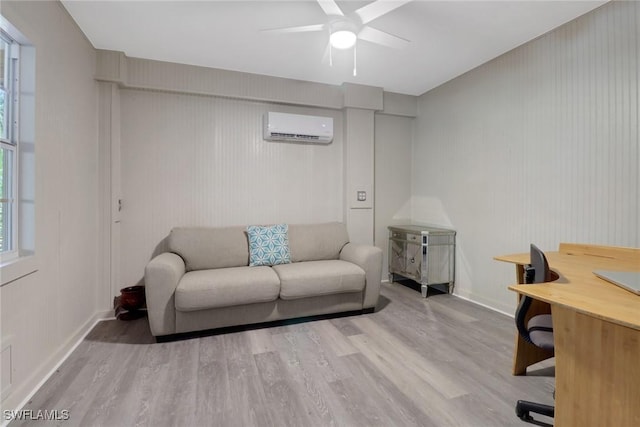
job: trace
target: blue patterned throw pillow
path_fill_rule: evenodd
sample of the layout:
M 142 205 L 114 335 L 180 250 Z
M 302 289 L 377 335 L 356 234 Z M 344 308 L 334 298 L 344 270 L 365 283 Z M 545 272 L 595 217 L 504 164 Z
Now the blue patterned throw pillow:
M 249 266 L 270 266 L 280 264 L 286 264 L 291 262 L 288 240 L 288 224 L 279 224 L 271 226 L 248 226 L 247 229 L 249 245 L 250 259 Z

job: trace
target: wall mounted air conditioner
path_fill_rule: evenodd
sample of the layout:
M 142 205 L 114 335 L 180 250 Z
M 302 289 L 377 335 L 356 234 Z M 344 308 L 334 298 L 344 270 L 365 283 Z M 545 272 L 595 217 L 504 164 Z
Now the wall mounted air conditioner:
M 268 141 L 279 141 L 300 142 L 324 144 L 329 144 L 333 139 L 333 118 L 329 117 L 310 116 L 275 112 L 266 112 L 263 118 L 264 133 L 263 134 L 264 139 Z

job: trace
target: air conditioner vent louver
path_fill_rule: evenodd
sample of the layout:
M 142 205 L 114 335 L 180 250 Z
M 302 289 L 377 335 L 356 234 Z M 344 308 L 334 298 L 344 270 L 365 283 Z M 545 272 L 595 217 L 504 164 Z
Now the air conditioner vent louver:
M 264 114 L 264 139 L 270 141 L 303 142 L 329 144 L 333 139 L 333 119 L 329 117 L 308 116 L 302 115 L 283 113 L 269 112 Z

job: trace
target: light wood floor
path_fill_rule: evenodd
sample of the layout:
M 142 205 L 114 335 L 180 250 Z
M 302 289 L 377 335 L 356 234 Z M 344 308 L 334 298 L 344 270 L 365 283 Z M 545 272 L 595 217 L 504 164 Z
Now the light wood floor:
M 379 309 L 376 313 L 271 327 L 157 344 L 150 334 L 146 319 L 127 322 L 113 320 L 99 323 L 24 409 L 41 410 L 70 410 L 70 420 L 56 423 L 65 426 L 445 426 L 527 426 L 514 415 L 515 400 L 524 399 L 553 404 L 553 362 L 544 362 L 531 376 L 515 377 L 510 374 L 514 330 L 513 319 L 449 295 L 435 295 L 423 300 L 419 292 L 398 284 L 387 284 L 382 287 Z M 56 424 L 34 420 L 33 425 L 42 426 Z M 10 426 L 31 424 L 14 422 Z

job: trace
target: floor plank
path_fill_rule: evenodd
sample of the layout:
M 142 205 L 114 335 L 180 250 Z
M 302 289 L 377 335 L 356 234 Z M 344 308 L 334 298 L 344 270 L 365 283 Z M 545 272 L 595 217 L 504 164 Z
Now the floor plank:
M 417 291 L 393 282 L 382 286 L 379 308 L 375 313 L 285 324 L 158 344 L 150 334 L 146 318 L 127 322 L 114 320 L 99 323 L 24 408 L 30 410 L 70 410 L 69 421 L 13 421 L 10 426 L 315 426 L 519 426 L 524 425 L 514 415 L 515 400 L 523 399 L 553 404 L 553 360 L 540 363 L 532 376 L 515 377 L 510 374 L 514 328 L 513 319 L 450 295 L 433 295 L 425 300 Z

